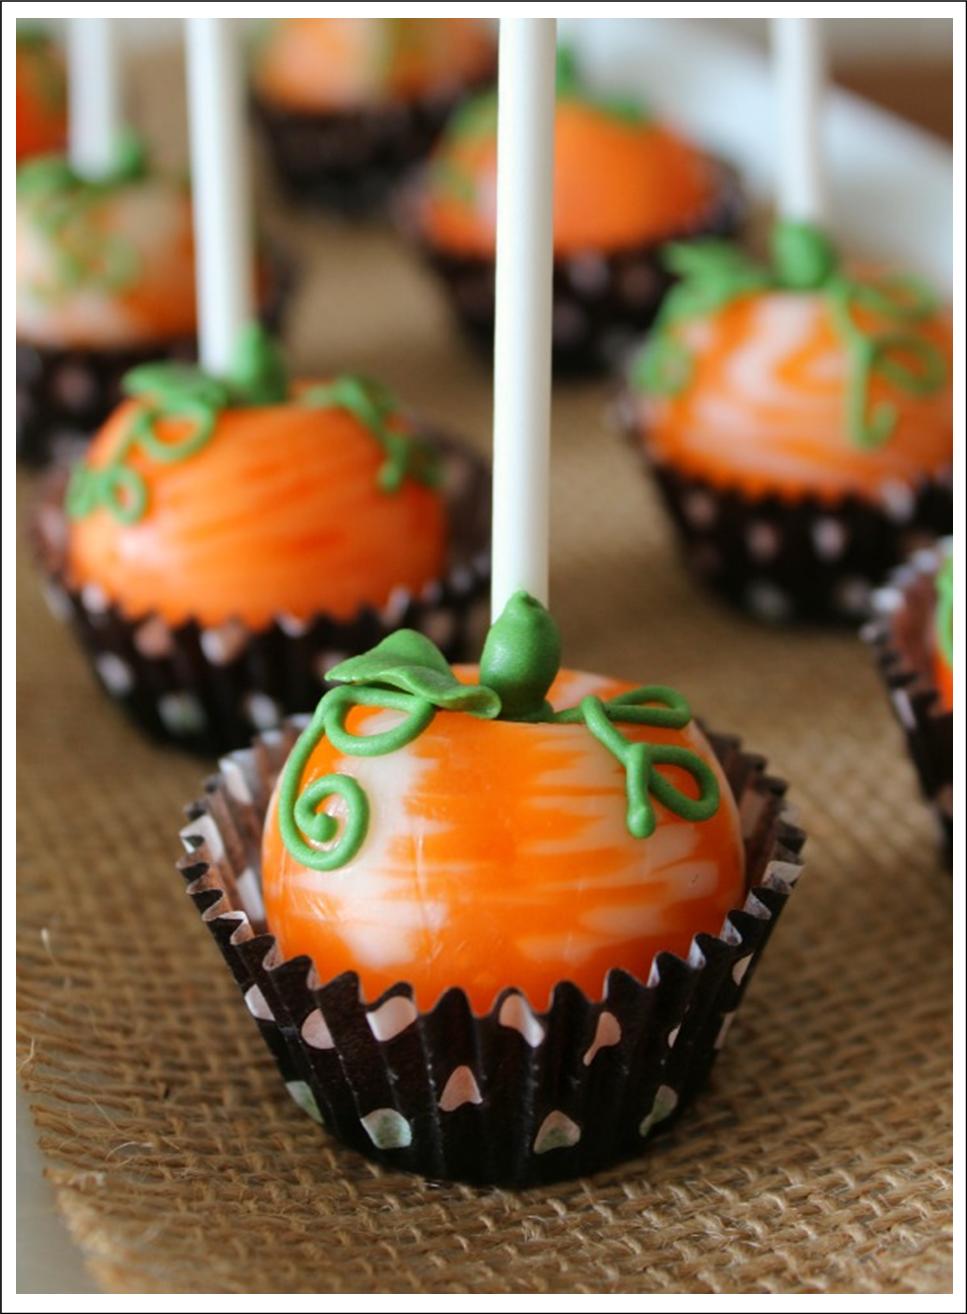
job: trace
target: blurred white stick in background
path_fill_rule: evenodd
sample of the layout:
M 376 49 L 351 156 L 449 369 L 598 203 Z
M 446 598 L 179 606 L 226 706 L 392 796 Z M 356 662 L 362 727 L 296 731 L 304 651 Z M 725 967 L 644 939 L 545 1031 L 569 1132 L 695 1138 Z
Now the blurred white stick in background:
M 506 17 L 500 20 L 498 106 L 498 153 L 494 383 L 492 616 L 498 616 L 512 592 L 524 588 L 546 605 L 548 601 L 549 516 L 548 497 L 550 439 L 551 339 L 553 244 L 553 182 L 556 20 Z
M 117 161 L 117 152 L 123 120 L 121 100 L 121 83 L 116 40 L 116 28 L 110 18 L 71 18 L 67 24 L 69 111 L 69 160 L 75 172 L 82 177 L 95 180 L 108 174 Z
M 243 69 L 237 24 L 223 18 L 191 18 L 186 20 L 189 116 L 199 331 L 199 357 L 202 367 L 213 374 L 226 374 L 239 330 L 255 316 L 252 203 L 246 137 Z
M 782 17 L 771 20 L 778 110 L 777 207 L 782 218 L 822 224 L 826 210 L 821 137 L 823 96 L 825 79 L 822 37 L 819 18 Z

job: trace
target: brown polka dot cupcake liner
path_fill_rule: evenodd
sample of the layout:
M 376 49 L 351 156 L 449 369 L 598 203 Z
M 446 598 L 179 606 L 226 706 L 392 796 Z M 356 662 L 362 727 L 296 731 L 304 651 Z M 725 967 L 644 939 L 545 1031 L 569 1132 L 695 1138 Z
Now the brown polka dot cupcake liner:
M 943 706 L 933 669 L 933 657 L 930 638 L 934 628 L 937 598 L 935 578 L 950 545 L 947 541 L 918 551 L 890 575 L 887 583 L 872 594 L 870 619 L 860 632 L 873 652 L 917 773 L 923 795 L 936 815 L 941 846 L 948 866 L 952 863 L 953 812 L 953 714 Z
M 792 503 L 776 496 L 749 498 L 738 490 L 721 488 L 651 459 L 645 450 L 645 462 L 659 488 L 676 529 L 687 566 L 698 580 L 731 604 L 767 623 L 812 622 L 858 625 L 868 614 L 871 593 L 890 568 L 917 546 L 951 531 L 953 511 L 952 487 L 949 479 L 925 480 L 915 486 L 898 483 L 883 486 L 877 503 L 851 496 L 832 503 L 808 495 Z M 632 434 L 633 441 L 641 449 L 641 436 Z
M 736 235 L 744 222 L 746 208 L 736 173 L 724 164 L 717 164 L 718 180 L 714 205 L 693 224 L 664 238 L 661 242 L 615 252 L 590 250 L 554 260 L 552 326 L 554 370 L 560 375 L 586 375 L 619 368 L 643 332 L 651 325 L 674 278 L 663 266 L 661 254 L 666 242 Z M 421 181 L 416 177 L 401 192 L 395 204 L 397 223 L 444 285 L 457 318 L 470 342 L 488 357 L 492 354 L 495 316 L 495 264 L 493 258 L 452 256 L 431 245 L 421 232 L 415 217 Z
M 443 471 L 442 493 L 448 508 L 450 543 L 445 572 L 416 594 L 400 587 L 382 608 L 365 608 L 348 621 L 320 613 L 306 620 L 281 615 L 265 629 L 254 630 L 237 619 L 209 628 L 192 621 L 174 628 L 153 613 L 134 620 L 123 613 L 95 586 L 73 587 L 66 573 L 68 522 L 62 505 L 67 472 L 59 470 L 50 474 L 31 526 L 31 539 L 44 579 L 48 602 L 54 614 L 70 623 L 90 659 L 99 682 L 111 698 L 151 737 L 209 757 L 249 742 L 253 733 L 279 725 L 286 715 L 314 706 L 326 689 L 325 671 L 346 657 L 372 647 L 397 628 L 410 627 L 429 635 L 451 662 L 475 656 L 486 625 L 490 562 L 490 473 L 487 463 L 462 444 L 429 432 L 424 436 L 439 450 Z
M 791 823 L 783 782 L 767 775 L 763 758 L 744 752 L 736 738 L 709 736 L 739 805 L 750 887 L 744 906 L 728 914 L 719 935 L 697 934 L 686 959 L 662 953 L 636 977 L 620 970 L 610 973 L 602 1001 L 590 1001 L 573 983 L 559 983 L 545 1012 L 536 1010 L 518 990 L 504 989 L 487 1015 L 475 1016 L 462 989 L 450 989 L 428 1012 L 417 1009 L 409 985 L 400 982 L 371 1003 L 363 1002 L 355 973 L 320 979 L 305 956 L 284 961 L 265 920 L 260 883 L 260 837 L 273 785 L 306 718 L 301 716 L 223 759 L 180 834 L 188 855 L 179 864 L 191 898 L 222 953 L 293 1098 L 317 1122 L 351 1148 L 388 1166 L 438 1179 L 521 1186 L 570 1178 L 640 1154 L 657 1132 L 669 1126 L 704 1082 L 733 1022 L 764 947 L 801 872 L 804 834 Z
M 464 100 L 489 86 L 496 77 L 496 66 L 483 78 L 459 88 L 449 87 L 418 99 L 338 112 L 294 112 L 271 104 L 263 98 L 253 97 L 252 111 L 266 143 L 276 174 L 286 192 L 294 202 L 328 208 L 352 217 L 380 208 L 387 200 L 403 174 L 428 154 L 448 119 Z
M 159 360 L 197 360 L 197 340 L 193 334 L 122 349 L 52 348 L 17 339 L 16 350 L 16 457 L 27 465 L 41 466 L 58 459 L 67 460 L 79 453 L 123 397 L 121 385 L 125 374 L 136 366 Z M 273 250 L 268 257 L 269 283 L 261 320 L 274 335 L 279 332 L 288 298 L 295 280 L 295 271 L 288 257 Z

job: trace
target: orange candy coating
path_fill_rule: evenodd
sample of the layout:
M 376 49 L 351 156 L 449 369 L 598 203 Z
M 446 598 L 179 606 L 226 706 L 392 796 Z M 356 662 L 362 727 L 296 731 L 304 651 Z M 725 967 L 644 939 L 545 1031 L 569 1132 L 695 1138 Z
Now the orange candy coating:
M 554 253 L 563 256 L 589 250 L 620 250 L 662 240 L 700 220 L 714 198 L 715 180 L 712 166 L 696 149 L 664 124 L 630 121 L 596 106 L 576 100 L 563 99 L 558 101 L 555 120 Z M 424 236 L 434 246 L 455 254 L 491 257 L 496 242 L 496 131 L 449 131 L 437 146 L 419 214 Z
M 654 953 L 665 950 L 685 955 L 694 933 L 720 931 L 726 914 L 745 900 L 744 856 L 735 801 L 716 763 L 722 799 L 717 813 L 706 822 L 688 823 L 657 805 L 658 825 L 648 840 L 632 838 L 626 827 L 624 771 L 585 726 L 483 721 L 466 714 L 438 712 L 427 729 L 405 748 L 381 757 L 343 757 L 325 738 L 315 747 L 301 784 L 336 771 L 357 777 L 370 799 L 369 832 L 354 859 L 330 873 L 306 869 L 284 848 L 278 826 L 276 797 L 271 801 L 263 836 L 262 884 L 268 924 L 285 957 L 308 953 L 323 981 L 351 969 L 359 973 L 363 995 L 371 1000 L 400 980 L 412 983 L 419 1007 L 429 1008 L 447 987 L 461 986 L 477 1012 L 487 1011 L 501 988 L 515 985 L 541 1010 L 555 984 L 568 978 L 594 999 L 602 996 L 606 972 L 619 967 L 646 979 Z M 572 705 L 589 692 L 611 698 L 631 685 L 564 670 L 550 691 L 555 707 Z M 682 732 L 623 725 L 626 737 L 682 744 L 716 762 L 705 738 L 693 723 Z M 386 728 L 397 714 L 356 707 L 347 718 L 348 730 L 358 734 Z M 694 792 L 694 784 L 678 769 L 663 768 L 677 787 Z M 475 680 L 476 668 L 458 669 L 460 679 Z M 341 804 L 331 799 L 327 805 L 338 816 Z
M 478 19 L 458 18 L 418 19 L 290 18 L 273 23 L 259 53 L 255 73 L 256 88 L 265 99 L 295 112 L 323 111 L 397 100 L 412 100 L 435 91 L 453 88 L 485 78 L 494 61 L 494 40 L 490 29 Z
M 367 605 L 382 607 L 397 586 L 416 591 L 442 571 L 448 531 L 440 493 L 406 478 L 397 493 L 381 492 L 376 483 L 384 453 L 372 435 L 346 411 L 314 408 L 294 401 L 276 405 L 223 410 L 208 444 L 187 459 L 165 465 L 134 449 L 125 461 L 146 480 L 148 512 L 134 524 L 122 524 L 104 507 L 71 523 L 68 567 L 74 585 L 95 584 L 131 618 L 155 612 L 172 626 L 193 619 L 206 626 L 238 619 L 253 628 L 264 627 L 281 614 L 305 620 L 320 611 L 345 620 Z M 86 459 L 94 467 L 106 464 L 126 436 L 139 402 L 122 404 L 96 436 Z M 155 427 L 164 442 L 182 441 L 189 429 L 185 421 L 165 420 Z
M 45 39 L 18 40 L 16 51 L 16 162 L 32 156 L 56 152 L 64 148 L 67 132 L 66 105 L 66 80 L 63 59 L 54 45 Z
M 874 500 L 892 484 L 915 485 L 922 477 L 938 475 L 951 464 L 953 448 L 952 394 L 949 385 L 917 397 L 875 377 L 870 390 L 870 405 L 888 401 L 897 408 L 897 423 L 881 447 L 861 447 L 851 440 L 847 426 L 848 360 L 828 303 L 821 292 L 772 291 L 740 297 L 709 316 L 677 326 L 673 330 L 690 353 L 693 363 L 690 381 L 677 395 L 641 398 L 640 415 L 645 441 L 656 459 L 724 488 L 737 487 L 752 498 L 774 494 L 793 500 L 807 494 L 834 501 L 852 494 Z M 938 314 L 915 329 L 940 349 L 951 371 L 952 329 L 948 316 Z M 857 319 L 865 328 L 896 330 L 866 310 Z

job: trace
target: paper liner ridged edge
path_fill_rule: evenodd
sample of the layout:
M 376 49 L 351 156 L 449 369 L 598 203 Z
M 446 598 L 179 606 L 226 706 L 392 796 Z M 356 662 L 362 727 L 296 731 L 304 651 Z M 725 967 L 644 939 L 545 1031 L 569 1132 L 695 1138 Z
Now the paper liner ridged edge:
M 368 649 L 402 626 L 419 629 L 433 639 L 451 662 L 475 656 L 486 624 L 486 602 L 490 573 L 489 539 L 490 477 L 486 462 L 463 443 L 426 431 L 442 456 L 451 535 L 446 571 L 416 594 L 400 587 L 381 609 L 367 607 L 347 621 L 320 614 L 304 621 L 283 616 L 257 631 L 236 620 L 208 628 L 191 621 L 174 629 L 155 614 L 130 620 L 94 586 L 71 587 L 66 577 L 64 558 L 68 526 L 62 508 L 63 470 L 50 475 L 29 531 L 52 613 L 72 625 L 104 690 L 149 736 L 210 757 L 248 741 L 255 732 L 277 726 L 285 716 L 316 703 L 327 687 L 323 672 L 346 657 Z
M 746 206 L 736 173 L 728 165 L 712 160 L 718 178 L 714 203 L 696 222 L 657 241 L 615 252 L 592 250 L 554 259 L 552 324 L 554 368 L 559 375 L 582 375 L 620 368 L 630 348 L 653 321 L 666 291 L 675 280 L 663 266 L 661 254 L 666 243 L 709 237 L 733 237 L 745 220 Z M 419 174 L 402 185 L 393 207 L 398 228 L 444 284 L 457 318 L 471 343 L 488 357 L 493 350 L 495 265 L 492 258 L 453 255 L 435 248 L 422 233 L 415 215 L 421 184 Z
M 884 486 L 879 504 L 851 495 L 832 502 L 807 494 L 792 502 L 774 495 L 750 499 L 738 489 L 722 489 L 697 476 L 681 473 L 671 464 L 654 459 L 643 438 L 633 398 L 624 393 L 617 402 L 616 423 L 635 448 L 660 491 L 677 531 L 687 566 L 701 582 L 736 607 L 765 622 L 833 622 L 855 626 L 869 614 L 870 595 L 886 573 L 913 549 L 951 530 L 953 513 L 952 474 L 911 485 L 895 483 Z
M 357 975 L 349 972 L 322 984 L 305 957 L 284 961 L 264 925 L 258 872 L 261 829 L 272 786 L 305 717 L 221 761 L 221 774 L 207 781 L 205 797 L 193 806 L 180 835 L 188 855 L 178 863 L 196 907 L 225 958 L 294 1099 L 344 1143 L 391 1167 L 442 1179 L 526 1185 L 588 1173 L 641 1152 L 652 1130 L 678 1113 L 701 1085 L 727 1033 L 757 961 L 801 871 L 804 833 L 793 825 L 784 803 L 785 783 L 766 775 L 764 759 L 742 751 L 738 739 L 709 735 L 740 806 L 751 888 L 742 908 L 729 913 L 718 936 L 696 935 L 687 960 L 661 953 L 644 983 L 622 970 L 609 974 L 604 999 L 593 1003 L 571 983 L 560 983 L 546 1012 L 536 1012 L 518 990 L 504 990 L 487 1016 L 475 1017 L 462 990 L 449 990 L 428 1013 L 418 1011 L 405 984 L 396 985 L 369 1004 L 361 1000 Z
M 953 816 L 953 713 L 944 709 L 934 675 L 921 655 L 911 649 L 898 632 L 897 618 L 906 609 L 912 609 L 917 627 L 925 635 L 931 626 L 936 600 L 935 577 L 945 554 L 952 546 L 951 540 L 945 539 L 933 546 L 918 550 L 890 574 L 885 584 L 871 595 L 871 617 L 860 631 L 873 653 L 918 776 L 923 795 L 935 813 L 942 848 L 948 867 L 952 860 Z
M 17 417 L 16 444 L 18 460 L 35 467 L 78 454 L 114 408 L 124 399 L 121 386 L 124 375 L 136 366 L 162 359 L 193 361 L 197 358 L 197 339 L 191 334 L 125 349 L 56 348 L 18 340 L 16 358 Z M 273 247 L 266 252 L 269 286 L 260 318 L 272 334 L 279 332 L 296 275 L 292 258 Z
M 451 86 L 409 102 L 400 102 L 332 112 L 300 112 L 279 107 L 257 95 L 251 96 L 251 111 L 266 143 L 274 171 L 292 200 L 335 210 L 348 216 L 362 215 L 382 205 L 391 194 L 401 175 L 428 154 L 448 119 L 465 100 L 490 86 L 496 77 L 496 58 L 492 67 L 478 77 L 459 86 Z

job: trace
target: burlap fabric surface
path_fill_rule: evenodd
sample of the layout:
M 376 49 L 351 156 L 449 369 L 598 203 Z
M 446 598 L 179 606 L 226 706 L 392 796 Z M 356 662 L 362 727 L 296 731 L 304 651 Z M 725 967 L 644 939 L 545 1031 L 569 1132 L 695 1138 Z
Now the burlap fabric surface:
M 384 1291 L 940 1292 L 951 1287 L 950 882 L 939 866 L 933 829 L 869 654 L 853 635 L 761 630 L 701 596 L 679 568 L 669 529 L 633 455 L 608 427 L 605 385 L 558 388 L 554 406 L 553 597 L 570 663 L 642 681 L 675 683 L 714 727 L 738 732 L 788 780 L 808 834 L 806 874 L 770 945 L 708 1088 L 670 1133 L 637 1161 L 590 1179 L 521 1194 L 435 1184 L 383 1172 L 331 1141 L 291 1101 L 173 867 L 183 804 L 196 795 L 206 765 L 147 745 L 102 698 L 69 634 L 46 612 L 26 554 L 21 552 L 18 632 L 20 1065 L 61 1209 L 98 1282 L 117 1292 Z M 276 221 L 307 262 L 289 339 L 299 368 L 375 371 L 433 417 L 487 448 L 490 414 L 489 375 L 455 338 L 435 287 L 387 234 L 293 219 Z

